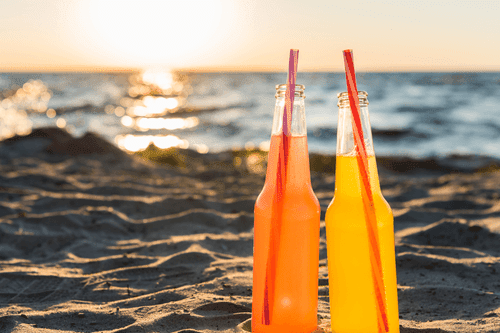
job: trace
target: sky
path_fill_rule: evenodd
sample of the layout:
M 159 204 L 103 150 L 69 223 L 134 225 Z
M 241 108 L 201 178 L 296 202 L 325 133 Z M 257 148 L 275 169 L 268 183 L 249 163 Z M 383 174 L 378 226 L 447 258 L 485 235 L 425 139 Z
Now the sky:
M 161 68 L 222 71 L 285 71 L 288 63 L 289 48 L 299 49 L 299 71 L 343 71 L 342 49 L 352 49 L 357 71 L 500 71 L 500 1 L 404 0 L 341 1 L 333 0 L 175 0 L 0 0 L 0 71 L 104 70 L 134 68 Z

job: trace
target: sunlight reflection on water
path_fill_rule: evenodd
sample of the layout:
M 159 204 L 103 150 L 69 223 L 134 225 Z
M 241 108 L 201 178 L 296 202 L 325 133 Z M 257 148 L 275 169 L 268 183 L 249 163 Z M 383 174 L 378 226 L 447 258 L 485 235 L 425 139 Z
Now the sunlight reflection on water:
M 77 138 L 91 131 L 111 142 L 130 134 L 128 141 L 141 140 L 141 144 L 120 146 L 126 151 L 141 149 L 147 143 L 164 147 L 189 144 L 192 150 L 215 152 L 234 149 L 268 149 L 272 123 L 275 85 L 286 80 L 285 73 L 207 73 L 156 71 L 150 70 L 145 72 L 101 73 L 0 73 L 0 139 L 28 133 L 35 128 L 60 126 Z M 361 73 L 359 84 L 370 93 L 370 118 L 377 155 L 435 156 L 445 154 L 481 154 L 500 157 L 500 114 L 497 109 L 500 104 L 500 73 L 478 73 L 462 76 L 439 73 Z M 336 145 L 337 109 L 337 94 L 342 88 L 340 84 L 345 78 L 339 73 L 301 73 L 300 80 L 307 88 L 306 104 L 309 151 L 334 154 Z M 152 140 L 152 137 L 164 137 L 173 135 L 179 140 L 167 139 Z
M 115 143 L 122 149 L 132 152 L 136 152 L 144 150 L 151 144 L 153 144 L 157 147 L 163 149 L 174 147 L 186 149 L 190 146 L 187 140 L 183 140 L 174 135 L 168 135 L 164 136 L 160 135 L 155 136 L 153 135 L 133 135 L 129 134 L 127 135 L 120 135 L 115 138 Z
M 199 124 L 199 119 L 196 117 L 190 117 L 186 118 L 138 118 L 136 121 L 136 126 L 139 130 L 160 129 L 164 129 L 171 130 L 193 128 Z
M 41 80 L 29 80 L 20 87 L 13 85 L 10 89 L 0 93 L 0 140 L 2 140 L 17 135 L 26 135 L 32 132 L 32 123 L 28 117 L 28 113 L 43 113 L 47 111 L 47 104 L 53 94 Z
M 139 132 L 145 132 L 166 130 L 168 131 L 192 128 L 198 126 L 200 122 L 197 117 L 171 118 L 170 114 L 177 112 L 179 108 L 183 106 L 189 93 L 189 85 L 171 72 L 162 70 L 148 70 L 140 74 L 132 75 L 129 79 L 131 86 L 128 90 L 129 97 L 120 98 L 120 106 L 115 108 L 109 104 L 105 109 L 106 113 L 110 114 L 114 113 L 119 119 L 123 126 Z M 115 141 L 120 148 L 130 152 L 137 152 L 145 149 L 151 144 L 163 149 L 173 147 L 188 148 L 189 144 L 186 140 L 181 139 L 174 135 L 145 134 L 116 135 Z
M 78 74 L 59 78 L 50 74 L 43 76 L 36 74 L 5 74 L 8 89 L 0 91 L 0 140 L 17 135 L 26 135 L 31 133 L 33 127 L 48 126 L 56 126 L 78 136 L 90 131 L 111 136 L 120 148 L 130 152 L 145 150 L 151 143 L 159 148 L 181 147 L 187 148 L 189 143 L 175 135 L 174 131 L 196 128 L 200 123 L 199 117 L 184 116 L 185 112 L 177 112 L 183 108 L 192 89 L 186 76 L 165 70 L 147 70 L 141 73 L 127 74 L 121 93 L 117 80 L 118 76 L 110 76 Z M 95 94 L 104 99 L 100 102 L 91 98 Z M 109 94 L 110 86 L 115 88 Z M 96 89 L 103 94 L 96 94 Z

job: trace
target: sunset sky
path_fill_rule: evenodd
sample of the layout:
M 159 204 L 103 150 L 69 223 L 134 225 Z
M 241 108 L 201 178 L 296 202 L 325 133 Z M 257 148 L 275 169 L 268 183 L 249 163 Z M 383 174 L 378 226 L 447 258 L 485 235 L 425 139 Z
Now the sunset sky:
M 353 48 L 357 70 L 365 71 L 500 71 L 500 1 L 402 0 L 387 1 L 279 0 L 179 0 L 0 0 L 0 71 L 102 70 L 108 68 L 140 68 L 157 67 L 212 70 L 256 70 L 285 71 L 289 48 L 299 48 L 299 71 L 343 71 L 342 49 Z

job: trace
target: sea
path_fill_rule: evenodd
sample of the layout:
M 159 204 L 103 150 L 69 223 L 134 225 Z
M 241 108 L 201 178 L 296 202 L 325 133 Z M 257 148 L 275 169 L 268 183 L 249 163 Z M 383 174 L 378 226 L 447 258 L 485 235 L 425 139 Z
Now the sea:
M 268 149 L 275 101 L 275 86 L 286 82 L 286 73 L 227 72 L 219 73 L 179 72 L 163 70 L 147 70 L 134 72 L 86 73 L 0 73 L 0 140 L 17 135 L 24 135 L 39 127 L 58 126 L 78 138 L 88 132 L 96 133 L 120 148 L 131 153 L 145 149 L 152 144 L 160 148 L 179 147 L 204 153 L 238 149 Z M 481 73 L 409 73 L 395 72 L 391 73 L 357 73 L 358 90 L 368 91 L 369 108 L 375 151 L 378 156 L 407 156 L 416 158 L 443 157 L 454 155 L 479 155 L 500 158 L 500 73 L 493 72 Z M 307 125 L 309 152 L 335 155 L 338 110 L 337 94 L 346 90 L 344 73 L 298 73 L 297 83 L 305 85 Z

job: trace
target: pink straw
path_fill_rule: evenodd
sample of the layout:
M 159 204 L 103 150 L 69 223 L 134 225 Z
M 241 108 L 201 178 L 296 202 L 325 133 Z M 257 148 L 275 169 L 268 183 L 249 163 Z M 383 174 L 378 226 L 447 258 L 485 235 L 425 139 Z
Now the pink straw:
M 387 313 L 386 296 L 380 252 L 379 242 L 376 217 L 372 191 L 370 183 L 367 154 L 361 122 L 358 94 L 352 55 L 352 50 L 344 50 L 344 57 L 347 85 L 350 105 L 353 121 L 353 129 L 358 165 L 363 186 L 362 196 L 369 241 L 370 259 L 372 270 L 372 275 L 377 305 L 379 332 L 389 332 Z
M 274 293 L 276 281 L 276 270 L 279 247 L 281 235 L 283 200 L 285 189 L 286 178 L 291 135 L 291 129 L 293 105 L 294 101 L 296 77 L 298 61 L 298 50 L 291 49 L 290 52 L 287 85 L 285 96 L 285 106 L 283 115 L 282 128 L 283 131 L 278 161 L 276 184 L 276 194 L 274 197 L 268 258 L 266 270 L 262 324 L 267 325 L 271 324 L 273 308 L 274 308 Z
M 296 76 L 298 61 L 298 50 L 291 49 L 290 51 L 288 76 L 286 93 L 285 94 L 285 107 L 283 117 L 283 132 L 286 136 L 290 136 L 290 132 L 292 117 L 292 113 L 294 100 L 296 80 Z

